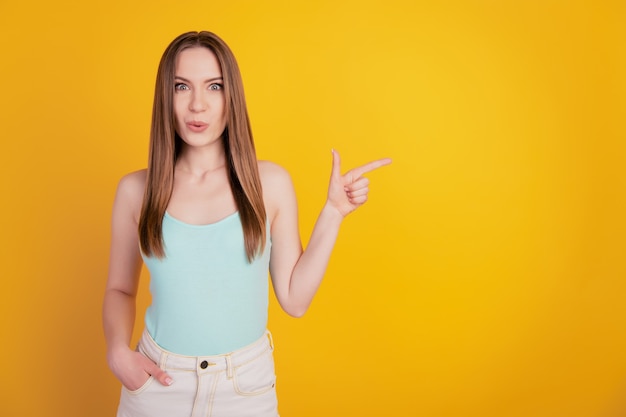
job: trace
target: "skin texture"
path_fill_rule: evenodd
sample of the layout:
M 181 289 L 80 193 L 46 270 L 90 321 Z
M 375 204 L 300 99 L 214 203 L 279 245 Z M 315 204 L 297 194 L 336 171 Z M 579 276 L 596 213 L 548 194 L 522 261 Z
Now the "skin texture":
M 183 50 L 177 58 L 174 109 L 177 131 L 184 143 L 175 167 L 174 189 L 167 211 L 174 217 L 190 224 L 207 224 L 219 221 L 237 210 L 227 178 L 224 144 L 220 137 L 225 128 L 224 103 L 220 66 L 213 52 L 202 47 Z M 353 169 L 341 175 L 339 154 L 333 150 L 332 167 L 327 198 L 314 227 L 308 246 L 303 250 L 298 230 L 298 212 L 294 188 L 290 176 L 282 167 L 267 161 L 259 161 L 258 165 L 263 189 L 263 196 L 270 225 L 272 244 L 270 259 L 270 273 L 276 295 L 281 307 L 290 315 L 298 318 L 306 312 L 323 278 L 342 220 L 367 201 L 369 181 L 362 175 L 390 163 L 391 159 L 381 159 Z M 139 250 L 137 230 L 146 179 L 146 170 L 141 170 L 127 175 L 120 180 L 113 208 L 109 273 L 103 307 L 103 318 L 109 366 L 118 379 L 131 391 L 140 388 L 151 375 L 164 386 L 175 382 L 154 363 L 129 347 L 135 318 L 135 303 L 142 260 Z

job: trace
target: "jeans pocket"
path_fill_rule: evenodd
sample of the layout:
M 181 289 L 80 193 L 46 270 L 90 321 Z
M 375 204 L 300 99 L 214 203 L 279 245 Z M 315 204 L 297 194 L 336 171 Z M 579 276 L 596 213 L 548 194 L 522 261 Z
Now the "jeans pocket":
M 234 369 L 233 376 L 233 383 L 235 391 L 240 395 L 247 396 L 251 396 L 263 394 L 275 388 L 276 379 L 272 351 L 269 349 L 258 357 L 250 362 L 239 366 Z
M 138 395 L 140 394 L 148 388 L 152 383 L 154 379 L 152 376 L 149 376 L 147 380 L 138 388 L 134 390 L 131 390 L 123 386 L 123 388 L 128 394 L 133 395 Z

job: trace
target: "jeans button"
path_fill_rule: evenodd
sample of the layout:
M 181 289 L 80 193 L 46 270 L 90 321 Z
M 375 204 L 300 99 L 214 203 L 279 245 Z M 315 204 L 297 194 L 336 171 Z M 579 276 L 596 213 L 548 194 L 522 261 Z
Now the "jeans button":
M 208 366 L 208 362 L 205 360 L 200 363 L 200 367 L 203 369 L 206 369 Z

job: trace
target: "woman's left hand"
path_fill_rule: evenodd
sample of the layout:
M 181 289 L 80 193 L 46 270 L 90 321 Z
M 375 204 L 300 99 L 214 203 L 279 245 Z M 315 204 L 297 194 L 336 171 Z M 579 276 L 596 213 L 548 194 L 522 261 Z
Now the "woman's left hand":
M 340 214 L 344 217 L 356 209 L 367 201 L 369 189 L 369 180 L 361 175 L 391 163 L 391 159 L 387 158 L 376 160 L 348 171 L 343 175 L 341 175 L 339 154 L 333 149 L 333 164 L 328 193 L 328 204 L 338 210 Z

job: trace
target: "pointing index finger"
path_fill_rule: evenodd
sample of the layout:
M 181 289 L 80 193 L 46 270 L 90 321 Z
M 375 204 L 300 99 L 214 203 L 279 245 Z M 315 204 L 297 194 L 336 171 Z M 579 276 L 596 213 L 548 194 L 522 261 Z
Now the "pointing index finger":
M 355 168 L 348 172 L 352 174 L 352 178 L 357 178 L 366 173 L 372 171 L 381 167 L 387 165 L 391 164 L 392 160 L 389 158 L 384 158 L 376 160 Z

